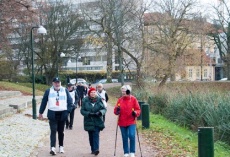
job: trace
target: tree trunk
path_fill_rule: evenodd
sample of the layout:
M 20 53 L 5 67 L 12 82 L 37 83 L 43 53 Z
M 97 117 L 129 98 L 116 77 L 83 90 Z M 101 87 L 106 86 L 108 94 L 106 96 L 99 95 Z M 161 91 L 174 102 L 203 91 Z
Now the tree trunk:
M 112 82 L 112 53 L 113 55 L 112 50 L 112 42 L 110 38 L 108 38 L 107 45 L 108 45 L 107 48 L 107 82 Z
M 159 87 L 160 87 L 164 86 L 168 78 L 168 75 L 165 75 L 161 81 L 159 85 Z

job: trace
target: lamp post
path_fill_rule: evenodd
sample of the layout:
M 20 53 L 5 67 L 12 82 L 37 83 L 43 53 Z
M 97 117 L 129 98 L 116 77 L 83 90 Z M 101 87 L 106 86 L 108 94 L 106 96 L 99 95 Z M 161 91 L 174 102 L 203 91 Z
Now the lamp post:
M 35 92 L 35 83 L 34 68 L 34 58 L 33 43 L 33 29 L 38 28 L 37 31 L 38 34 L 45 34 L 47 33 L 46 29 L 42 26 L 35 26 L 31 28 L 30 36 L 31 40 L 31 45 L 32 61 L 32 88 L 33 92 L 32 103 L 32 107 L 33 119 L 37 119 L 36 108 Z
M 59 58 L 62 57 L 60 58 L 65 57 L 65 55 L 62 51 L 59 56 L 59 54 L 58 52 L 57 59 L 57 66 L 56 64 L 57 68 L 57 78 L 59 75 Z
M 80 59 L 82 57 L 77 54 L 76 56 L 76 84 L 77 82 L 77 78 L 78 80 L 77 74 L 78 70 L 77 69 L 78 69 L 77 62 L 78 64 L 78 59 Z

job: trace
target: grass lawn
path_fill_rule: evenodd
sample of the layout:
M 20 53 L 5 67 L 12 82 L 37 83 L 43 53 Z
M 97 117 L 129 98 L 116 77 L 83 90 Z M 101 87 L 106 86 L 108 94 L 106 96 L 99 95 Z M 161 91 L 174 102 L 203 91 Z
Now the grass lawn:
M 24 94 L 27 95 L 32 95 L 32 83 L 15 83 L 0 81 L 0 90 L 5 90 L 20 91 Z M 38 95 L 43 95 L 45 90 L 46 89 L 50 87 L 50 86 L 38 84 L 35 84 L 35 93 L 38 97 Z
M 159 153 L 158 156 L 163 156 L 172 157 L 179 156 L 194 157 L 198 156 L 198 136 L 196 132 L 193 132 L 186 128 L 181 127 L 169 121 L 162 116 L 160 115 L 155 115 L 151 114 L 150 117 L 150 127 L 151 128 L 142 130 L 142 132 L 145 138 L 147 143 L 154 146 L 154 148 L 158 150 Z M 218 157 L 225 157 L 229 156 L 230 152 L 230 147 L 220 142 L 215 142 L 214 147 L 214 155 Z M 141 128 L 141 122 L 139 122 L 138 127 Z

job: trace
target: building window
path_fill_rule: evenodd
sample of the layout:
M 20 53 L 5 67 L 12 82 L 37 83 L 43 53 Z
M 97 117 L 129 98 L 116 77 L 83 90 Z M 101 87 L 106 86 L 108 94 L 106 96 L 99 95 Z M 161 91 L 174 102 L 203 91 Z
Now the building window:
M 204 69 L 204 77 L 207 78 L 208 76 L 208 70 L 206 69 Z
M 90 65 L 90 58 L 88 57 L 82 57 L 83 66 L 84 65 Z
M 196 77 L 199 78 L 200 78 L 200 69 L 196 69 Z
M 193 72 L 192 74 L 192 69 L 189 69 L 189 78 L 192 78 Z

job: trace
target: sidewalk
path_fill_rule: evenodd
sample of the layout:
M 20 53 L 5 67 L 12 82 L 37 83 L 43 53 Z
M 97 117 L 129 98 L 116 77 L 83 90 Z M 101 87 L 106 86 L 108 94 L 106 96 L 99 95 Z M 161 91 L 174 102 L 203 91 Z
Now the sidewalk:
M 75 117 L 74 121 L 73 130 L 65 130 L 64 148 L 65 152 L 64 154 L 57 153 L 56 157 L 57 156 L 62 157 L 89 157 L 96 156 L 89 153 L 91 153 L 88 137 L 88 133 L 83 129 L 83 117 L 80 113 L 80 108 L 75 109 Z M 100 153 L 97 157 L 113 157 L 114 155 L 115 142 L 116 128 L 117 118 L 113 113 L 113 107 L 108 105 L 108 109 L 106 115 L 105 128 L 100 134 Z M 35 153 L 37 157 L 47 157 L 52 156 L 49 154 L 50 148 L 49 135 L 47 135 L 41 143 L 44 143 L 44 145 L 33 152 Z M 140 140 L 141 144 L 142 154 L 143 157 L 154 157 L 154 151 L 150 146 L 146 145 L 142 139 L 141 135 L 141 131 L 139 131 Z M 121 135 L 118 127 L 117 142 L 116 153 L 116 157 L 123 157 L 123 151 L 121 139 Z M 138 141 L 136 138 L 136 157 L 141 157 L 140 152 Z M 58 147 L 55 148 L 58 150 Z

